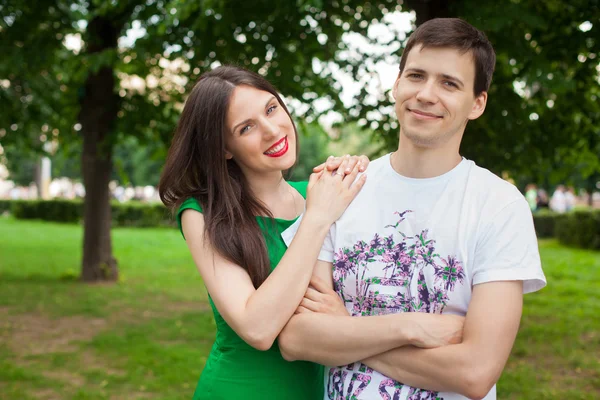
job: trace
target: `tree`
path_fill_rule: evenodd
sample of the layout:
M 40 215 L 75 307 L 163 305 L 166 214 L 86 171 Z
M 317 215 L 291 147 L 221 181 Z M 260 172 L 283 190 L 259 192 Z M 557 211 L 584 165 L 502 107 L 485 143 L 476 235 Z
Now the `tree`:
M 1 90 L 0 140 L 20 146 L 40 147 L 34 143 L 55 140 L 62 142 L 82 141 L 81 169 L 85 187 L 83 260 L 81 277 L 84 281 L 115 280 L 118 276 L 117 262 L 112 253 L 108 183 L 113 171 L 113 153 L 115 145 L 131 134 L 147 141 L 160 139 L 168 144 L 186 92 L 201 73 L 217 62 L 233 62 L 258 71 L 274 82 L 285 95 L 306 101 L 308 108 L 305 114 L 308 123 L 314 118 L 313 100 L 317 98 L 329 99 L 333 108 L 343 111 L 339 98 L 340 86 L 333 78 L 327 62 L 343 63 L 338 54 L 345 47 L 340 37 L 350 29 L 365 33 L 369 21 L 380 19 L 385 12 L 398 6 L 394 0 L 376 2 L 303 0 L 292 2 L 269 2 L 261 0 L 243 2 L 221 1 L 188 2 L 180 0 L 78 1 L 42 0 L 36 2 L 18 0 L 0 3 L 0 46 L 3 56 L 0 62 Z M 314 72 L 312 64 L 319 61 L 325 65 L 319 73 Z
M 590 186 L 600 172 L 599 154 L 600 128 L 599 86 L 600 16 L 600 2 L 596 0 L 577 0 L 566 3 L 559 0 L 540 1 L 528 0 L 498 2 L 433 0 L 405 0 L 405 8 L 416 12 L 416 26 L 435 17 L 460 17 L 486 32 L 497 53 L 497 63 L 486 111 L 478 120 L 469 123 L 462 144 L 461 153 L 499 174 L 505 171 L 513 175 L 526 176 L 534 182 L 556 183 L 583 174 Z M 376 140 L 383 140 L 388 150 L 395 148 L 398 140 L 394 114 L 389 111 L 391 104 L 388 96 L 380 96 L 375 103 L 366 101 L 373 96 L 364 90 L 357 98 L 358 104 L 363 104 L 361 111 L 352 115 L 364 127 L 375 118 L 365 118 L 365 114 L 377 115 L 377 128 L 372 131 Z M 355 80 L 373 73 L 374 67 L 357 57 L 350 60 L 356 71 Z M 395 55 L 386 54 L 378 59 L 398 65 L 404 41 Z
M 316 122 L 310 123 L 305 123 L 301 120 L 296 123 L 299 137 L 299 153 L 296 165 L 292 168 L 291 173 L 290 180 L 295 181 L 303 181 L 307 180 L 312 172 L 313 167 L 323 162 L 329 155 L 327 151 L 327 146 L 329 139 L 327 132 Z
M 113 149 L 130 135 L 142 142 L 161 141 L 168 144 L 185 95 L 200 73 L 219 63 L 232 62 L 255 70 L 269 78 L 285 95 L 304 102 L 307 111 L 297 113 L 310 124 L 317 116 L 314 99 L 329 100 L 329 107 L 339 112 L 343 121 L 371 127 L 375 139 L 394 149 L 397 143 L 397 125 L 388 94 L 369 92 L 366 85 L 346 109 L 340 99 L 341 84 L 333 78 L 335 70 L 344 71 L 356 81 L 373 81 L 375 63 L 398 64 L 405 34 L 390 26 L 393 36 L 377 44 L 390 47 L 389 52 L 368 58 L 341 38 L 353 31 L 366 36 L 369 26 L 400 6 L 393 0 L 371 1 L 343 0 L 298 0 L 293 2 L 208 0 L 199 3 L 179 0 L 112 1 L 2 0 L 0 7 L 0 107 L 0 141 L 14 145 L 36 147 L 51 139 L 66 143 L 82 140 L 82 173 L 86 189 L 82 280 L 92 281 L 118 278 L 117 263 L 112 254 L 108 184 L 113 168 Z M 581 168 L 577 157 L 566 157 L 578 149 L 597 149 L 598 135 L 597 74 L 600 19 L 598 0 L 546 1 L 527 0 L 500 2 L 429 0 L 405 0 L 402 11 L 415 10 L 417 24 L 437 16 L 460 16 L 487 32 L 498 53 L 498 64 L 487 110 L 483 117 L 469 125 L 461 151 L 496 172 L 528 173 L 536 180 L 560 161 L 568 161 L 568 168 Z M 598 172 L 598 164 L 588 163 L 589 177 Z

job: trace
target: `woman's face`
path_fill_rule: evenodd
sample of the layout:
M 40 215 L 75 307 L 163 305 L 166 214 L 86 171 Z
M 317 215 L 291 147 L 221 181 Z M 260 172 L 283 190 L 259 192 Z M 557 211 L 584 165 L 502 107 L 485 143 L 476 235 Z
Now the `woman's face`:
M 273 94 L 245 85 L 240 85 L 234 89 L 228 110 L 226 124 L 228 131 L 225 136 L 226 157 L 235 161 L 246 176 L 290 169 L 296 161 L 296 140 L 294 128 L 291 119 Z

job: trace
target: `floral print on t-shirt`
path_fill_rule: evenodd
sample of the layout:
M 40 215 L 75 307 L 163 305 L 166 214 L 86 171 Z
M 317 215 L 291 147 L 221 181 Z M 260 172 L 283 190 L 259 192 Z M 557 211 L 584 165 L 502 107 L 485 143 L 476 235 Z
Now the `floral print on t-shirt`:
M 403 312 L 418 312 L 441 313 L 448 301 L 448 294 L 453 291 L 457 284 L 463 283 L 465 276 L 462 262 L 454 256 L 443 256 L 436 252 L 436 240 L 429 238 L 427 228 L 416 235 L 407 235 L 402 232 L 403 223 L 411 210 L 396 213 L 396 222 L 385 226 L 384 235 L 375 234 L 369 242 L 360 240 L 352 246 L 342 248 L 334 254 L 333 269 L 334 286 L 337 293 L 344 301 L 353 316 L 379 315 Z M 326 391 L 329 399 L 360 399 L 360 395 L 369 385 L 378 385 L 376 390 L 380 399 L 400 399 L 400 394 L 405 385 L 392 379 L 373 379 L 372 370 L 361 364 L 352 364 L 346 367 L 330 368 Z M 438 393 L 409 387 L 406 399 L 432 400 L 439 399 Z

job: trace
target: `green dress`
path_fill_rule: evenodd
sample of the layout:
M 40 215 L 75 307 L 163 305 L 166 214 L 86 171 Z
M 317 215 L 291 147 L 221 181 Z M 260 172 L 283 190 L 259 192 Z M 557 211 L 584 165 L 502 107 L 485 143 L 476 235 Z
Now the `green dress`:
M 259 351 L 244 342 L 224 320 L 209 295 L 209 300 L 217 327 L 216 338 L 193 396 L 193 400 L 280 400 L 319 400 L 323 398 L 324 389 L 323 366 L 314 363 L 301 361 L 289 362 L 283 359 L 276 341 L 268 351 Z M 269 258 L 272 271 L 279 262 L 287 248 L 280 234 L 296 220 L 275 219 L 278 234 L 274 240 L 267 241 Z M 200 204 L 194 199 L 187 199 L 178 210 L 177 219 L 181 228 L 181 215 L 184 210 L 191 209 L 202 211 Z M 302 196 L 306 197 L 307 182 L 289 182 Z M 266 224 L 271 225 L 267 218 L 257 217 L 259 225 L 264 233 Z

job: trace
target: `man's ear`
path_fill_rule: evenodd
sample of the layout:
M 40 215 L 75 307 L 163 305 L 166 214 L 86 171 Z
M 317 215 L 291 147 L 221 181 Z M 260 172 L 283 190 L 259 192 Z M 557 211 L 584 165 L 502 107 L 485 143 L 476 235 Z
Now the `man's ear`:
M 402 72 L 400 71 L 395 82 L 394 83 L 392 90 L 392 96 L 394 99 L 395 100 L 397 96 L 398 84 L 399 86 L 400 79 Z
M 487 92 L 483 92 L 477 96 L 474 101 L 472 109 L 468 117 L 469 120 L 474 120 L 480 117 L 483 113 L 485 109 L 487 103 L 487 99 L 488 95 Z

